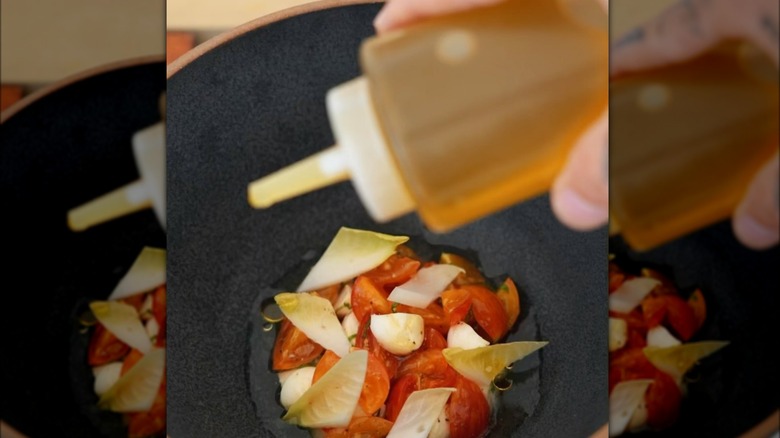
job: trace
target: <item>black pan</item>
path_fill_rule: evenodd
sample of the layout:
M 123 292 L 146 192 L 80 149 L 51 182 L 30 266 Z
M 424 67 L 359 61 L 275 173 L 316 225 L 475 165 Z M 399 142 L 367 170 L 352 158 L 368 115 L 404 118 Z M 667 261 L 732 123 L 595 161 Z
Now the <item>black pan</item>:
M 85 404 L 84 394 L 90 394 L 91 379 L 82 347 L 84 379 L 73 382 L 71 370 L 74 333 L 74 313 L 87 299 L 105 299 L 145 244 L 165 247 L 165 236 L 151 210 L 140 212 L 81 233 L 72 233 L 66 226 L 66 210 L 139 178 L 130 145 L 133 133 L 160 120 L 158 99 L 165 86 L 164 61 L 156 58 L 132 61 L 97 69 L 67 80 L 27 99 L 3 114 L 0 156 L 0 196 L 3 200 L 3 277 L 2 356 L 2 419 L 30 437 L 68 436 L 101 436 L 96 425 L 97 419 Z
M 416 240 L 476 251 L 488 276 L 509 274 L 520 284 L 524 316 L 532 315 L 539 327 L 524 327 L 550 343 L 541 353 L 539 401 L 530 403 L 528 419 L 516 410 L 506 410 L 493 437 L 583 437 L 607 422 L 606 230 L 583 234 L 567 230 L 553 218 L 547 197 L 541 197 L 443 236 L 429 233 L 414 214 L 381 226 L 371 222 L 348 182 L 300 197 L 264 211 L 253 210 L 247 203 L 246 183 L 328 146 L 333 142 L 323 100 L 328 89 L 358 75 L 357 53 L 360 42 L 374 32 L 371 23 L 381 5 L 346 5 L 326 1 L 248 24 L 203 46 L 168 68 L 168 161 L 169 243 L 168 288 L 169 297 L 168 432 L 173 437 L 249 436 L 264 437 L 306 436 L 301 431 L 281 423 L 282 407 L 277 403 L 277 379 L 269 372 L 267 360 L 255 355 L 251 346 L 264 341 L 258 326 L 257 300 L 273 295 L 273 285 L 312 251 L 322 251 L 341 225 L 412 236 Z M 510 406 L 522 405 L 521 390 L 505 394 Z
M 616 254 L 616 262 L 635 273 L 642 267 L 653 267 L 670 276 L 681 289 L 681 293 L 689 293 L 698 287 L 704 294 L 708 314 L 705 324 L 693 340 L 726 340 L 731 343 L 691 372 L 688 397 L 684 398 L 679 423 L 665 432 L 663 436 L 681 436 L 733 437 L 748 431 L 780 407 L 780 379 L 777 371 L 780 367 L 780 355 L 777 348 L 777 320 L 780 303 L 777 284 L 777 268 L 780 264 L 780 250 L 776 247 L 768 251 L 754 251 L 746 248 L 736 241 L 729 223 L 723 222 L 650 251 L 642 253 L 632 252 L 620 238 L 612 238 L 609 249 Z

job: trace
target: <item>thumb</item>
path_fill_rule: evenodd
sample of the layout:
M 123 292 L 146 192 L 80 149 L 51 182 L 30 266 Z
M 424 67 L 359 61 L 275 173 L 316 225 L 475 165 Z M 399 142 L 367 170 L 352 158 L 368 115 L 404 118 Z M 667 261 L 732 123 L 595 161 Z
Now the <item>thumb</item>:
M 771 160 L 757 173 L 738 207 L 735 212 L 732 225 L 737 238 L 745 245 L 754 249 L 766 249 L 777 244 L 780 237 L 780 164 L 777 152 Z
M 584 231 L 594 229 L 607 223 L 608 214 L 608 112 L 604 111 L 602 115 L 584 134 L 575 145 L 569 155 L 567 162 L 552 187 L 550 196 L 553 211 L 561 222 L 572 229 Z

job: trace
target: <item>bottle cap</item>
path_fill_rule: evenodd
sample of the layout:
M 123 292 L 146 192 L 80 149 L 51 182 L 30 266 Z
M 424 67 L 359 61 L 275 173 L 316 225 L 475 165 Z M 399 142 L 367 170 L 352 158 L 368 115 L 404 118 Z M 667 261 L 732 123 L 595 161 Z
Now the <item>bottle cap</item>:
M 251 183 L 248 190 L 250 204 L 257 208 L 266 208 L 276 203 L 350 178 L 362 202 L 373 219 L 379 222 L 386 222 L 414 210 L 415 204 L 403 182 L 388 147 L 371 100 L 368 80 L 363 76 L 331 89 L 327 97 L 327 107 L 332 129 L 338 145 L 330 148 Z

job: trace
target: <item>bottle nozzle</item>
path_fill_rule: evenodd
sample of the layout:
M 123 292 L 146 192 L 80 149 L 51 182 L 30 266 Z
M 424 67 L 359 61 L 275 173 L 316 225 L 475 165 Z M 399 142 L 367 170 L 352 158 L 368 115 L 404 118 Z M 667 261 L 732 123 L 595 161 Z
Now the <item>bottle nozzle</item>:
M 342 152 L 338 146 L 334 146 L 255 181 L 248 185 L 248 197 L 250 205 L 255 208 L 267 208 L 277 203 L 350 178 L 347 164 L 344 159 Z

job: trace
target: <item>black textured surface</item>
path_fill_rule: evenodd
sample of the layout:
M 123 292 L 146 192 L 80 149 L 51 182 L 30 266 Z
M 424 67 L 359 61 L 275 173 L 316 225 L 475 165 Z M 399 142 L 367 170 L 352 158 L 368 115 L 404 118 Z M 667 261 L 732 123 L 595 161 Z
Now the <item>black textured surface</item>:
M 605 230 L 584 234 L 568 231 L 554 220 L 546 197 L 539 198 L 443 236 L 426 232 L 413 214 L 388 224 L 376 225 L 368 217 L 349 183 L 340 184 L 261 211 L 251 209 L 246 200 L 246 183 L 333 144 L 324 105 L 326 90 L 358 75 L 357 52 L 360 41 L 374 32 L 370 24 L 380 6 L 362 5 L 323 11 L 296 17 L 261 28 L 221 45 L 185 67 L 168 81 L 168 110 L 169 294 L 168 431 L 174 437 L 247 436 L 280 438 L 294 432 L 294 427 L 275 433 L 280 411 L 275 393 L 269 392 L 257 415 L 252 402 L 249 373 L 266 373 L 268 379 L 276 379 L 265 369 L 248 369 L 251 307 L 262 290 L 293 268 L 309 250 L 322 250 L 341 225 L 399 234 L 420 235 L 429 242 L 476 250 L 488 275 L 508 274 L 515 278 L 525 298 L 523 307 L 534 311 L 541 337 L 551 342 L 542 352 L 541 397 L 534 413 L 511 436 L 540 437 L 576 437 L 590 434 L 607 421 L 607 375 L 606 262 L 607 240 Z
M 657 268 L 672 278 L 684 294 L 700 287 L 707 303 L 707 319 L 703 327 L 693 340 L 728 340 L 730 345 L 706 360 L 690 374 L 689 394 L 683 400 L 679 423 L 664 432 L 663 436 L 678 437 L 702 436 L 713 437 L 733 437 L 745 432 L 766 418 L 780 406 L 780 379 L 777 371 L 780 367 L 780 354 L 777 348 L 777 318 L 780 307 L 777 284 L 777 268 L 780 264 L 780 248 L 776 247 L 768 251 L 752 251 L 736 242 L 729 222 L 723 222 L 648 252 L 638 253 L 630 251 L 620 239 L 610 241 L 610 249 L 618 255 L 618 260 L 627 263 L 635 269 L 645 266 Z M 648 437 L 655 436 L 649 433 L 636 436 Z
M 72 315 L 78 303 L 86 298 L 99 299 L 108 295 L 144 245 L 165 246 L 165 236 L 150 209 L 80 233 L 71 233 L 66 226 L 66 210 L 138 178 L 131 148 L 132 133 L 159 121 L 158 99 L 165 86 L 165 67 L 162 61 L 105 72 L 74 83 L 42 98 L 5 121 L 1 126 L 2 142 L 0 149 L 0 197 L 3 201 L 3 247 L 4 251 L 2 307 L 2 418 L 30 437 L 67 436 L 100 436 L 82 411 L 72 389 L 70 369 L 71 340 L 73 332 Z

